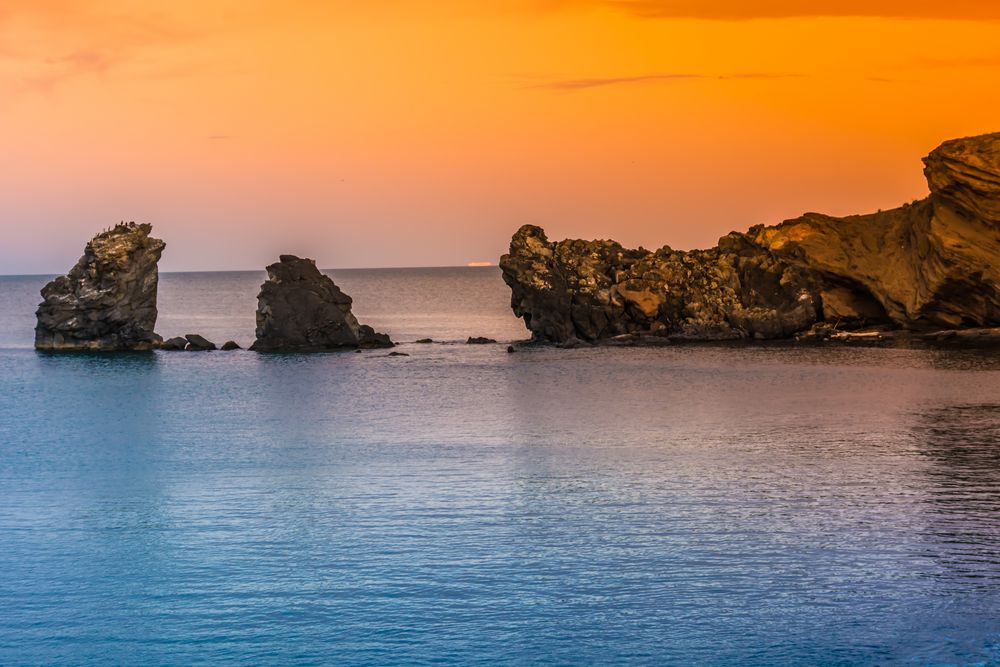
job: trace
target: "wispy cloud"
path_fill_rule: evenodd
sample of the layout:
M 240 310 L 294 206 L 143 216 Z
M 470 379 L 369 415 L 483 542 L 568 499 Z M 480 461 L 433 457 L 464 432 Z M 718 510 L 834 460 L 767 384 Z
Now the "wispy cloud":
M 908 61 L 886 66 L 881 73 L 867 76 L 867 80 L 879 83 L 916 83 L 919 77 L 915 78 L 915 73 L 924 74 L 938 70 L 983 69 L 1000 68 L 1000 55 L 975 55 L 971 56 L 960 56 L 941 58 L 933 58 L 921 57 Z
M 97 49 L 86 49 L 72 52 L 62 56 L 46 58 L 46 63 L 51 65 L 66 66 L 72 70 L 104 72 L 113 65 L 116 59 L 111 53 Z
M 690 18 L 714 20 L 744 20 L 774 18 L 816 17 L 873 17 L 923 19 L 991 20 L 1000 19 L 1000 3 L 994 0 L 732 0 L 535 0 L 537 7 L 545 9 L 580 7 L 606 7 L 620 10 L 641 18 Z
M 123 57 L 108 50 L 94 49 L 84 49 L 71 52 L 61 56 L 49 57 L 44 59 L 44 66 L 34 66 L 35 62 L 29 62 L 30 73 L 23 78 L 24 88 L 36 90 L 50 90 L 64 81 L 88 74 L 102 76 L 123 60 Z
M 949 69 L 951 68 L 1000 67 L 1000 54 L 991 54 L 987 55 L 961 56 L 943 58 L 923 58 L 913 64 L 913 66 L 923 68 L 936 68 Z
M 103 76 L 128 65 L 153 59 L 150 52 L 159 48 L 177 46 L 197 39 L 199 34 L 176 19 L 146 8 L 129 11 L 111 11 L 98 3 L 57 0 L 46 2 L 23 2 L 19 0 L 8 0 L 0 10 L 0 59 L 7 62 L 8 83 L 14 90 L 48 92 L 65 83 L 86 76 Z
M 639 75 L 611 77 L 600 77 L 556 80 L 537 83 L 526 86 L 527 88 L 563 91 L 574 91 L 600 87 L 657 82 L 678 82 L 694 80 L 738 80 L 798 78 L 805 75 L 790 73 L 735 73 L 715 75 L 692 73 L 651 73 Z

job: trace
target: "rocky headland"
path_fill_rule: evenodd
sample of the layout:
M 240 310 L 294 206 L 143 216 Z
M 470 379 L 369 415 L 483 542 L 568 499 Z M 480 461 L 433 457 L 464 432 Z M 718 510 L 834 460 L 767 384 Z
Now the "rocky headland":
M 693 251 L 628 249 L 611 240 L 550 242 L 541 228 L 526 224 L 513 235 L 509 252 L 499 260 L 504 278 L 512 291 L 511 309 L 526 322 L 534 340 L 570 344 L 618 339 L 707 340 L 771 339 L 808 335 L 827 337 L 864 329 L 928 332 L 1000 326 L 1000 133 L 947 141 L 923 159 L 930 196 L 894 210 L 840 218 L 813 213 L 773 226 L 758 226 L 723 237 L 715 248 Z
M 70 271 L 47 284 L 41 291 L 43 299 L 36 312 L 35 347 L 40 350 L 150 350 L 161 340 L 154 332 L 157 314 L 158 261 L 165 246 L 163 241 L 150 236 L 152 228 L 147 224 L 122 223 L 96 236 L 86 245 L 84 254 Z
M 267 267 L 268 278 L 260 288 L 256 318 L 256 339 L 250 349 L 257 351 L 306 352 L 356 348 L 392 347 L 393 344 L 387 335 L 376 332 L 369 326 L 360 324 L 351 312 L 352 298 L 341 291 L 333 281 L 317 269 L 314 260 L 301 258 L 291 255 L 280 255 L 280 261 Z

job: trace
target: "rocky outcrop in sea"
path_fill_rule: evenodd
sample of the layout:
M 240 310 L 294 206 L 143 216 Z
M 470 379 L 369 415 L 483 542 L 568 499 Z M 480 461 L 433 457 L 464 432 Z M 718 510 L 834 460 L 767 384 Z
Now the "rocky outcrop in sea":
M 258 296 L 256 339 L 250 349 L 258 351 L 287 351 L 302 352 L 357 348 L 393 347 L 392 343 L 387 335 L 376 332 L 369 326 L 360 324 L 351 312 L 352 298 L 341 291 L 333 281 L 317 269 L 314 260 L 301 258 L 291 255 L 280 255 L 280 261 L 267 267 L 268 277 Z
M 840 218 L 811 213 L 772 227 L 759 226 L 723 237 L 715 248 L 691 251 L 628 249 L 611 240 L 550 242 L 541 228 L 525 224 L 513 235 L 509 252 L 499 262 L 512 294 L 511 307 L 525 322 L 535 340 L 563 343 L 641 336 L 678 340 L 774 339 L 788 337 L 817 326 L 847 330 L 876 326 L 899 329 L 932 330 L 1000 326 L 1000 133 L 947 141 L 924 159 L 929 197 L 890 211 Z
M 150 236 L 152 229 L 150 224 L 123 223 L 97 235 L 87 244 L 83 255 L 69 273 L 50 282 L 40 291 L 43 299 L 36 312 L 35 347 L 40 350 L 150 350 L 161 340 L 154 332 L 157 314 L 158 261 L 165 246 L 163 241 Z

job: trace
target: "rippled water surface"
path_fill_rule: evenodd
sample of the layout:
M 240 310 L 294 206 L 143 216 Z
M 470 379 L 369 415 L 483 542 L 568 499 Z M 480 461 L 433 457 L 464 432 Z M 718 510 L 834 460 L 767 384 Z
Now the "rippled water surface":
M 507 355 L 505 345 L 469 346 L 456 342 L 475 334 L 507 341 L 525 336 L 495 268 L 333 272 L 353 297 L 359 317 L 403 341 L 430 336 L 442 344 L 400 346 L 409 357 L 387 357 L 384 352 L 260 356 L 250 352 L 40 355 L 30 349 L 33 312 L 44 277 L 0 278 L 0 664 L 498 664 L 1000 664 L 1000 355 L 991 351 L 689 346 L 655 349 L 527 350 Z M 252 341 L 255 295 L 262 273 L 164 275 L 161 285 L 161 334 L 202 333 L 215 340 Z

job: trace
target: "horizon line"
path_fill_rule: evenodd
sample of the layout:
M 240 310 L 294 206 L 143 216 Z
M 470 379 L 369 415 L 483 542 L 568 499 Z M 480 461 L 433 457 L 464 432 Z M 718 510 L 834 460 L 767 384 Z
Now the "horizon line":
M 319 271 L 355 271 L 378 270 L 402 270 L 425 269 L 452 269 L 456 268 L 471 269 L 480 269 L 499 268 L 498 264 L 493 263 L 485 266 L 471 266 L 467 264 L 453 265 L 407 266 L 340 267 L 320 267 Z M 259 269 L 222 269 L 159 271 L 158 275 L 179 274 L 214 273 L 266 273 L 266 267 Z M 0 278 L 56 277 L 66 275 L 66 272 L 59 273 L 50 272 L 46 273 L 0 274 Z

